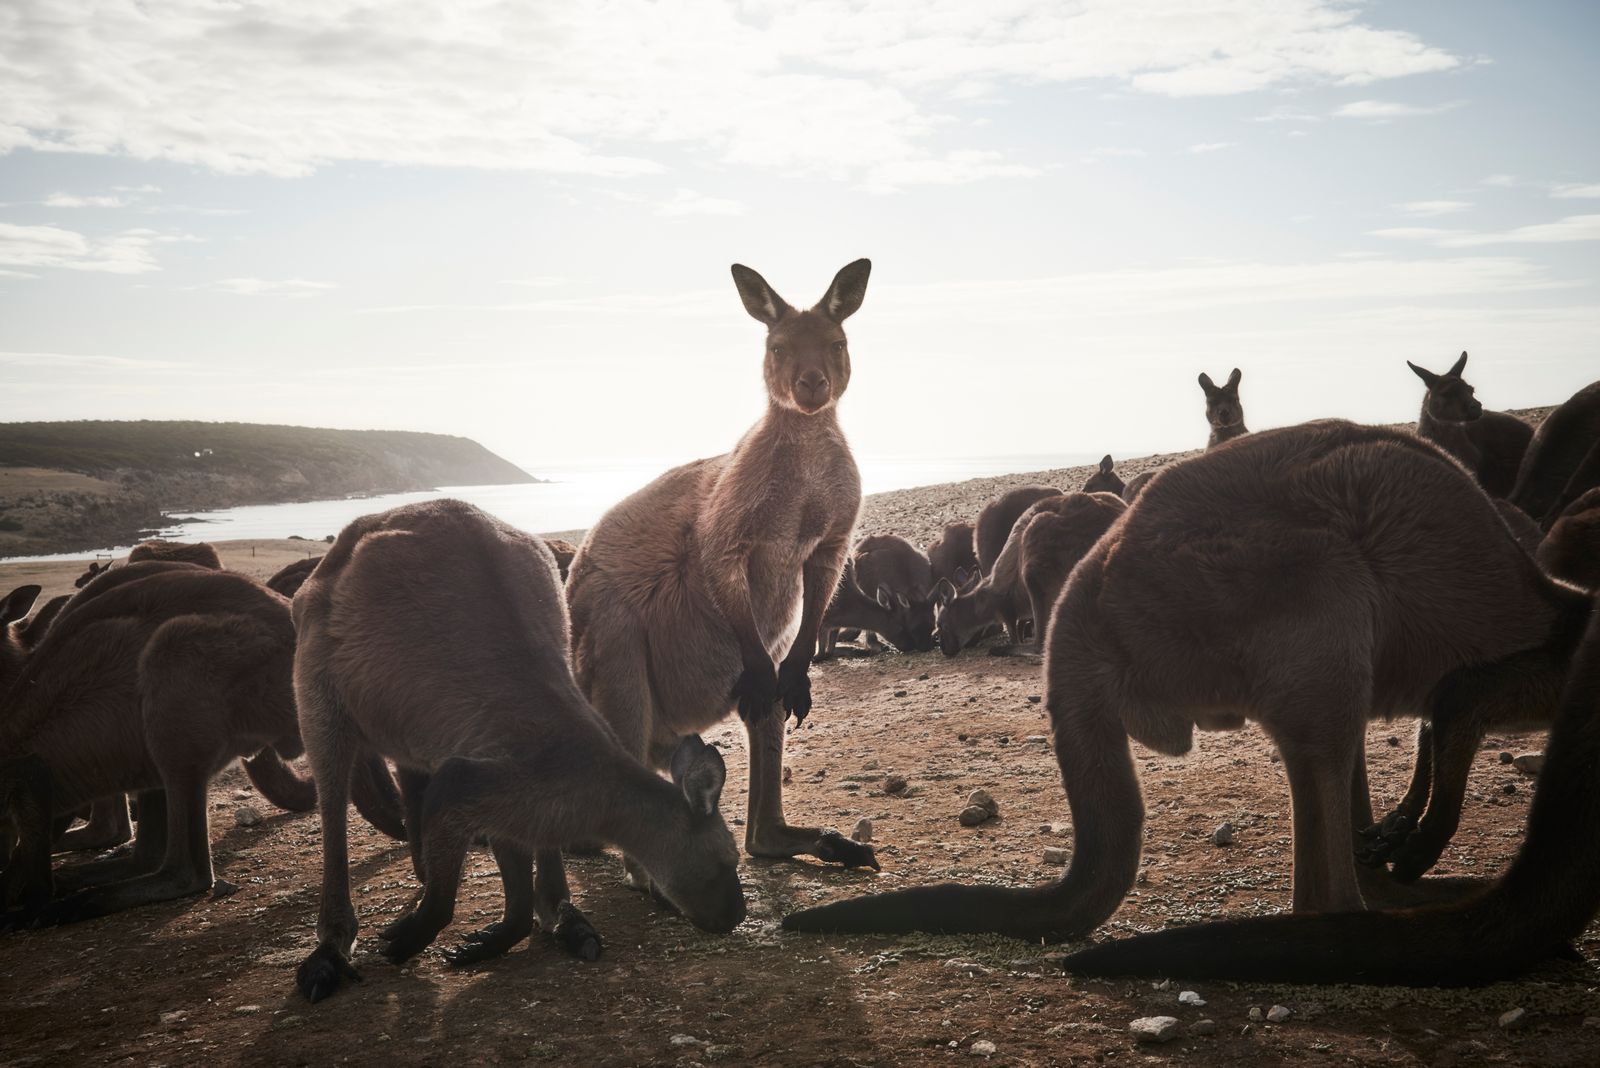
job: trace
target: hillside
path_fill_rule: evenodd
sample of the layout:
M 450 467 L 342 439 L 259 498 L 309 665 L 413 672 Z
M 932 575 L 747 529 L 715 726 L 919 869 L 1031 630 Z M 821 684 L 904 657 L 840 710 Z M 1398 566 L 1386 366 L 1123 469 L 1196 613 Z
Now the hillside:
M 0 555 L 61 551 L 132 540 L 139 530 L 159 523 L 161 514 L 426 489 L 444 485 L 487 485 L 538 481 L 469 438 L 401 431 L 357 431 L 243 423 L 79 421 L 0 424 Z

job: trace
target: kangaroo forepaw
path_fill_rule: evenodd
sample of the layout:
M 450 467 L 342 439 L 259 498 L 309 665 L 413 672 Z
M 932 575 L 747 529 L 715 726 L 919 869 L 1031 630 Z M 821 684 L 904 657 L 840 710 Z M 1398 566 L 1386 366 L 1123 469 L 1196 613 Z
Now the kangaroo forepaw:
M 329 943 L 322 943 L 298 966 L 296 974 L 296 987 L 312 1003 L 316 1003 L 334 993 L 342 980 L 347 979 L 354 982 L 362 982 L 362 977 L 340 951 Z
M 867 867 L 882 870 L 872 846 L 849 839 L 835 831 L 822 832 L 811 850 L 812 855 L 826 862 L 840 864 L 846 868 Z
M 1394 809 L 1379 822 L 1361 830 L 1355 849 L 1357 860 L 1367 866 L 1381 867 L 1388 863 L 1405 845 L 1417 828 L 1417 820 L 1403 809 Z
M 481 930 L 468 933 L 457 947 L 441 951 L 445 959 L 450 965 L 458 967 L 482 962 L 502 956 L 531 933 L 531 928 L 521 925 L 509 925 L 502 921 L 494 923 Z
M 1402 883 L 1412 883 L 1419 879 L 1437 863 L 1443 851 L 1444 843 L 1434 841 L 1432 836 L 1420 829 L 1408 837 L 1393 853 L 1391 872 L 1394 879 Z
M 552 933 L 555 940 L 565 951 L 583 960 L 593 961 L 599 958 L 603 950 L 603 943 L 600 936 L 587 919 L 570 901 L 563 901 L 558 910 L 558 921 Z
M 435 940 L 440 928 L 422 917 L 422 913 L 414 911 L 389 924 L 378 936 L 384 944 L 380 953 L 393 964 L 401 964 L 418 954 Z

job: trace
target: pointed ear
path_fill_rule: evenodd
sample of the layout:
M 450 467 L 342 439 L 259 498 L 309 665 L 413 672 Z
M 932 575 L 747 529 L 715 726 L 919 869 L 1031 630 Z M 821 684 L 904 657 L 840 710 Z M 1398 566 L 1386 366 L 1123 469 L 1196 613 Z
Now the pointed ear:
M 816 310 L 839 324 L 857 311 L 863 302 L 871 265 L 870 260 L 863 258 L 848 264 L 837 273 L 826 293 L 816 306 Z
M 957 594 L 955 586 L 946 578 L 941 578 L 934 588 L 933 597 L 936 604 L 943 605 L 956 598 Z M 957 569 L 956 573 L 958 580 L 963 580 L 964 569 Z
M 726 775 L 726 767 L 719 751 L 714 747 L 705 744 L 697 734 L 683 737 L 670 763 L 673 781 L 679 786 L 694 813 L 709 816 L 717 811 Z
M 18 587 L 9 593 L 0 603 L 0 625 L 9 624 L 25 617 L 42 590 L 42 586 L 30 584 Z
M 1198 377 L 1199 384 L 1203 390 L 1208 396 L 1218 390 L 1213 381 L 1207 373 L 1201 372 Z
M 1449 375 L 1460 376 L 1466 364 L 1468 357 L 1468 353 L 1464 350 L 1458 359 L 1452 366 L 1446 374 Z
M 1242 375 L 1240 369 L 1234 368 L 1231 372 L 1225 388 L 1232 389 L 1236 389 L 1241 381 Z
M 760 274 L 740 264 L 732 264 L 731 271 L 745 309 L 751 316 L 769 326 L 776 324 L 785 314 L 793 310 L 768 284 Z
M 1099 469 L 1100 473 L 1109 475 L 1113 472 L 1114 466 L 1112 455 L 1108 454 L 1100 460 Z
M 875 593 L 876 602 L 885 609 L 891 609 L 893 605 L 892 596 L 890 591 L 886 584 L 879 583 Z
M 897 592 L 894 596 L 897 603 L 902 610 L 909 609 L 910 605 L 910 601 L 904 593 Z
M 1437 382 L 1440 377 L 1432 373 L 1408 360 L 1407 365 L 1431 390 Z

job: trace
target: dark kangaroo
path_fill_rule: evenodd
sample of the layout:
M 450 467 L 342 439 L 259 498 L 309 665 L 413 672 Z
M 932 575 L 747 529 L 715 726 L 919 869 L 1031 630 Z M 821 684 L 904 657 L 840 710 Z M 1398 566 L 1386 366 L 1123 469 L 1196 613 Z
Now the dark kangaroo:
M 838 655 L 838 643 L 844 636 L 839 632 L 852 630 L 877 634 L 901 651 L 909 651 L 914 641 L 905 629 L 901 615 L 886 595 L 877 598 L 868 596 L 857 583 L 854 559 L 847 556 L 839 584 L 824 616 L 817 660 L 828 659 Z
M 1115 473 L 1112 455 L 1107 454 L 1100 462 L 1096 471 L 1087 478 L 1082 487 L 1084 493 L 1106 492 L 1120 497 L 1126 487 L 1124 481 Z
M 1469 355 L 1464 351 L 1445 374 L 1435 374 L 1407 360 L 1407 365 L 1427 386 L 1416 432 L 1460 460 L 1492 497 L 1506 497 L 1512 492 L 1522 460 L 1534 433 L 1533 428 L 1513 415 L 1484 409 L 1475 396 L 1475 389 L 1461 377 Z
M 265 581 L 266 586 L 281 595 L 292 599 L 323 557 L 315 556 L 296 560 L 282 567 Z
M 101 574 L 111 569 L 112 561 L 108 560 L 103 564 L 97 561 L 91 561 L 85 571 L 74 582 L 75 588 L 81 589 Z
M 713 726 L 736 706 L 749 737 L 750 779 L 745 848 L 752 856 L 789 857 L 805 854 L 854 866 L 875 863 L 872 850 L 831 831 L 787 824 L 781 803 L 785 712 L 803 716 L 811 709 L 809 668 L 824 614 L 837 586 L 860 506 L 860 476 L 839 424 L 836 405 L 850 382 L 850 360 L 843 323 L 863 302 L 871 264 L 863 258 L 841 268 L 817 306 L 794 310 L 755 272 L 738 264 L 731 270 L 746 311 L 767 327 L 764 373 L 768 410 L 729 453 L 675 468 L 609 510 L 589 531 L 572 566 L 567 591 L 572 614 L 574 670 L 582 690 L 632 753 L 661 768 L 683 737 Z M 629 882 L 640 889 L 648 885 L 646 873 L 629 861 Z M 560 857 L 540 855 L 539 865 L 559 865 Z
M 131 550 L 128 557 L 128 563 L 154 560 L 190 563 L 216 570 L 223 570 L 223 565 L 220 556 L 214 546 L 207 542 L 187 543 L 158 539 L 154 539 L 142 543 Z
M 1027 637 L 1026 624 L 1034 620 L 1031 603 L 1022 578 L 1022 532 L 1040 511 L 1059 507 L 1065 499 L 1064 495 L 1056 493 L 1036 498 L 1014 519 L 1012 528 L 990 571 L 967 589 L 957 590 L 943 581 L 937 590 L 939 603 L 935 617 L 935 638 L 945 657 L 954 657 L 985 629 L 995 624 L 1003 628 L 1009 644 L 1003 651 L 1013 651 L 1021 647 Z
M 1536 559 L 1542 568 L 1551 576 L 1592 592 L 1600 592 L 1600 486 L 1586 491 L 1564 509 L 1537 550 Z
M 1242 376 L 1240 369 L 1234 368 L 1224 386 L 1218 388 L 1208 374 L 1202 372 L 1197 378 L 1206 398 L 1206 418 L 1210 428 L 1207 448 L 1214 448 L 1223 443 L 1248 434 L 1239 393 L 1239 386 Z
M 1022 531 L 1020 578 L 1028 596 L 1037 644 L 1043 647 L 1048 640 L 1044 632 L 1054 606 L 1072 571 L 1127 508 L 1119 496 L 1109 491 L 1069 493 L 1055 507 L 1042 507 Z
M 1487 889 L 1448 904 L 1394 911 L 1262 917 L 1205 924 L 1106 943 L 1066 957 L 1066 970 L 1084 975 L 1159 975 L 1271 982 L 1368 983 L 1444 986 L 1476 985 L 1512 977 L 1553 956 L 1567 956 L 1600 907 L 1600 795 L 1593 776 L 1600 763 L 1600 612 L 1593 612 L 1565 685 L 1528 817 L 1525 841 L 1507 871 Z M 1429 880 L 1440 883 L 1441 896 L 1460 894 L 1453 880 Z
M 543 539 L 555 558 L 561 579 L 565 582 L 569 574 L 571 564 L 577 553 L 577 547 L 567 540 L 558 538 Z
M 989 501 L 980 511 L 975 530 L 974 541 L 980 574 L 986 576 L 990 575 L 1011 534 L 1017 519 L 1032 505 L 1042 499 L 1061 495 L 1061 489 L 1041 485 L 1025 485 L 1010 490 Z
M 907 540 L 896 535 L 876 534 L 859 539 L 854 550 L 855 576 L 861 588 L 898 615 L 909 646 L 896 643 L 897 648 L 907 652 L 931 651 L 934 647 L 935 581 L 929 559 Z
M 721 755 L 692 736 L 674 755 L 672 784 L 641 763 L 587 704 L 568 667 L 568 616 L 554 558 L 544 543 L 456 500 L 415 503 L 347 525 L 292 605 L 300 643 L 295 655 L 295 687 L 307 750 L 321 796 L 323 873 L 317 947 L 297 969 L 297 987 L 315 1002 L 355 975 L 348 959 L 359 927 L 351 899 L 344 809 L 355 755 L 370 750 L 396 760 L 402 770 L 414 861 L 425 889 L 415 908 L 383 929 L 383 955 L 398 964 L 426 948 L 452 919 L 466 853 L 476 834 L 488 836 L 505 888 L 504 919 L 469 937 L 448 959 L 459 964 L 495 957 L 530 935 L 534 920 L 581 956 L 598 956 L 600 939 L 572 904 L 562 869 L 533 868 L 533 857 L 588 838 L 616 843 L 649 872 L 658 891 L 696 925 L 719 934 L 733 929 L 746 915 L 735 845 L 718 808 L 725 772 Z
M 992 932 L 1055 940 L 1085 935 L 1114 911 L 1135 879 L 1141 848 L 1143 805 L 1128 738 L 1168 755 L 1188 752 L 1194 729 L 1233 730 L 1254 718 L 1276 742 L 1289 778 L 1294 830 L 1293 901 L 1296 912 L 1362 908 L 1353 849 L 1355 828 L 1370 822 L 1362 743 L 1369 718 L 1424 713 L 1452 747 L 1485 719 L 1547 718 L 1590 609 L 1589 598 L 1546 577 L 1515 543 L 1487 497 L 1457 463 L 1412 434 L 1329 421 L 1257 433 L 1166 470 L 1075 568 L 1053 612 L 1046 659 L 1047 706 L 1075 833 L 1075 850 L 1063 879 L 1038 887 L 934 886 L 837 903 L 788 916 L 784 926 L 796 930 Z
M 948 581 L 957 590 L 964 588 L 980 571 L 975 549 L 974 527 L 969 521 L 954 520 L 946 523 L 941 532 L 928 547 L 927 554 L 935 583 L 942 579 Z
M 1600 485 L 1600 381 L 1583 388 L 1549 414 L 1534 434 L 1525 454 L 1510 496 L 1512 502 L 1539 522 L 1542 528 L 1548 530 L 1566 506 L 1589 489 Z

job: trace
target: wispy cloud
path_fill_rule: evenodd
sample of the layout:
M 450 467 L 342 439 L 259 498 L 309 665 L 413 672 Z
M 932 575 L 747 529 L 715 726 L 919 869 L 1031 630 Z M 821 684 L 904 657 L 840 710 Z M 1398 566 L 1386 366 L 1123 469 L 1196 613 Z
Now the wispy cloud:
M 709 196 L 687 189 L 679 188 L 671 199 L 659 205 L 656 214 L 671 217 L 694 216 L 737 216 L 745 213 L 747 206 L 741 201 Z
M 1404 202 L 1395 206 L 1406 214 L 1416 217 L 1433 217 L 1459 213 L 1473 207 L 1471 202 L 1456 200 L 1442 199 L 1438 200 L 1421 200 Z
M 220 279 L 209 287 L 225 292 L 243 296 L 274 296 L 303 297 L 314 296 L 336 288 L 333 284 L 294 278 L 278 280 L 271 280 L 249 277 Z
M 1031 178 L 1043 173 L 1040 169 L 1029 165 L 1005 161 L 999 152 L 969 150 L 951 152 L 940 158 L 931 157 L 888 162 L 875 166 L 866 174 L 863 187 L 873 192 L 891 192 L 908 186 L 927 185 L 959 185 L 992 178 Z
M 1207 142 L 1188 145 L 1186 151 L 1191 154 L 1205 154 L 1225 150 L 1236 146 L 1237 142 Z
M 1504 231 L 1488 232 L 1424 227 L 1392 228 L 1369 231 L 1374 236 L 1406 240 L 1424 240 L 1443 248 L 1466 248 L 1506 244 L 1550 244 L 1600 240 L 1600 213 L 1565 217 L 1557 221 L 1523 226 Z
M 158 245 L 189 239 L 181 235 L 162 234 L 148 229 L 130 229 L 104 238 L 92 238 L 76 231 L 45 225 L 34 226 L 0 223 L 0 266 L 34 268 L 53 268 L 121 274 L 139 274 L 160 270 L 154 254 Z
M 1137 158 L 1147 156 L 1146 151 L 1139 148 L 1116 146 L 1097 146 L 1084 155 L 1083 160 L 1087 162 L 1099 162 L 1107 159 L 1122 158 Z
M 107 195 L 93 196 L 81 196 L 58 192 L 48 195 L 42 203 L 46 206 L 56 208 L 82 208 L 89 207 L 112 208 L 125 206 L 127 202 L 123 197 Z
M 1398 118 L 1417 117 L 1439 114 L 1461 106 L 1461 102 L 1457 101 L 1434 105 L 1413 105 L 1390 101 L 1372 100 L 1360 100 L 1340 106 L 1332 113 L 1335 117 L 1359 119 L 1373 121 L 1388 121 Z
M 1550 194 L 1553 198 L 1570 199 L 1587 199 L 1600 198 L 1600 183 L 1588 183 L 1586 184 L 1558 184 L 1553 187 Z

